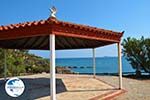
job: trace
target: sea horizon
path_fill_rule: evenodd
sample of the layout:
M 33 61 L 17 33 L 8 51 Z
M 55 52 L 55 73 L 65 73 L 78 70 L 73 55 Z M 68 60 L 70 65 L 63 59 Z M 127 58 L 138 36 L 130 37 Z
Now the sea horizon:
M 56 57 L 56 59 L 66 59 L 79 58 L 94 58 L 92 57 Z M 94 57 L 97 58 L 108 58 L 119 57 L 117 56 L 102 56 L 98 57 Z M 126 58 L 124 56 L 121 57 Z M 48 59 L 50 58 L 46 58 L 44 59 Z
M 76 58 L 71 57 L 69 58 L 56 58 L 56 66 L 63 67 L 68 67 L 74 72 L 81 73 L 85 73 L 89 74 L 93 73 L 92 64 L 92 59 L 93 61 L 92 57 L 74 57 Z M 118 57 L 111 57 L 106 56 L 102 57 L 98 57 L 94 58 L 96 59 L 96 73 L 118 73 Z M 126 57 L 122 56 L 122 71 L 125 72 L 134 73 L 135 71 L 130 64 L 125 58 Z

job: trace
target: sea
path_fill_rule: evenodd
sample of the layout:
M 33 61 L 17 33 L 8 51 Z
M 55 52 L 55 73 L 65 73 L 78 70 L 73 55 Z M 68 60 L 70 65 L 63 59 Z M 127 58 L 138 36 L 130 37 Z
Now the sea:
M 68 66 L 71 70 L 71 71 L 79 73 L 84 73 L 82 74 L 86 73 L 88 74 L 89 72 L 89 74 L 93 73 L 92 62 L 92 58 L 60 58 L 56 59 L 56 66 L 67 67 L 68 69 Z M 118 58 L 116 57 L 97 57 L 96 60 L 96 73 L 118 73 Z M 122 58 L 122 69 L 123 73 L 134 73 L 135 71 L 127 60 L 123 57 Z

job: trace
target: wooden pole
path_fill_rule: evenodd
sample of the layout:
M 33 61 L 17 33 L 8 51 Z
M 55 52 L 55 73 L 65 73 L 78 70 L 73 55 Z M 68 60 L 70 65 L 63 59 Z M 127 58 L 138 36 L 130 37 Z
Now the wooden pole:
M 122 89 L 122 64 L 121 51 L 121 46 L 120 42 L 117 44 L 118 48 L 118 64 L 119 78 L 119 89 Z
M 93 48 L 93 76 L 95 79 L 96 75 L 96 66 L 95 53 L 95 48 Z
M 56 100 L 56 83 L 55 70 L 55 35 L 54 34 L 50 34 L 50 87 L 51 91 L 50 92 L 51 96 L 51 100 Z

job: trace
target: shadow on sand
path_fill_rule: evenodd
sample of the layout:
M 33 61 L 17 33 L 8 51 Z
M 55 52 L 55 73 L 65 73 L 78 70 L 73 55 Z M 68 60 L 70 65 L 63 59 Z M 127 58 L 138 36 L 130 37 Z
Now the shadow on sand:
M 51 95 L 50 94 L 50 82 L 49 78 L 22 78 L 23 81 L 25 85 L 25 89 L 24 93 L 20 96 L 16 98 L 15 98 L 8 96 L 5 90 L 5 82 L 4 80 L 0 80 L 0 100 L 32 100 L 47 96 Z M 57 94 L 60 93 L 67 91 L 65 86 L 62 80 L 61 79 L 57 79 L 56 82 L 57 88 L 56 92 L 57 90 Z

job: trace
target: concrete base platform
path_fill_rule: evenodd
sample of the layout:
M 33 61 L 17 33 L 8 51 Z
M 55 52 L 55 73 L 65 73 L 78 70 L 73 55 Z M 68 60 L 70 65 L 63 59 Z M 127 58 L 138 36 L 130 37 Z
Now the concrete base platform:
M 121 90 L 119 90 L 113 86 L 104 82 L 97 78 L 93 78 L 92 76 L 88 75 L 78 75 L 58 74 L 57 77 L 56 86 L 57 84 L 57 100 L 98 100 L 112 98 L 122 93 L 124 92 Z M 24 93 L 17 99 L 20 100 L 34 100 L 32 99 L 41 100 L 50 100 L 50 87 L 49 82 L 50 84 L 49 77 L 51 75 L 47 74 L 38 74 L 34 75 L 26 76 L 19 77 L 24 81 L 26 88 Z M 6 94 L 4 88 L 4 82 L 1 82 L 4 80 L 1 80 L 0 91 L 2 91 L 4 92 L 0 94 L 0 98 L 4 100 L 4 99 L 6 100 L 13 99 Z

